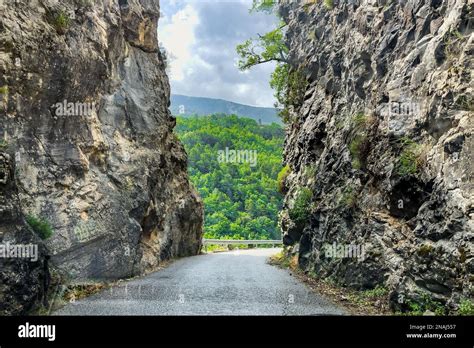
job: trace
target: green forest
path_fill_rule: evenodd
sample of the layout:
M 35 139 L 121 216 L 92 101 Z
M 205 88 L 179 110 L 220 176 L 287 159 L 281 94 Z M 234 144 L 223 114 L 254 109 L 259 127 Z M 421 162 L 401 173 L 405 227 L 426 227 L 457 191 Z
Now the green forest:
M 278 192 L 277 177 L 282 167 L 281 162 L 284 137 L 284 130 L 278 124 L 260 125 L 254 120 L 233 115 L 217 115 L 177 118 L 176 133 L 184 145 L 189 157 L 189 164 L 188 168 L 191 179 L 203 199 L 205 208 L 205 238 L 234 239 L 280 239 L 280 233 L 277 223 L 277 216 L 282 204 L 282 195 Z

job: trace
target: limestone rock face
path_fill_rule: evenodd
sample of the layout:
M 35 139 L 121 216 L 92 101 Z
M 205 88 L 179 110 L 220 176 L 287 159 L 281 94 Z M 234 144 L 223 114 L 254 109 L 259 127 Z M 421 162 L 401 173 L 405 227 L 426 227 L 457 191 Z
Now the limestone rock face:
M 473 52 L 474 48 L 473 22 L 474 4 L 469 0 L 408 1 L 335 1 L 332 8 L 319 1 L 296 2 L 280 1 L 281 13 L 289 25 L 286 37 L 292 64 L 304 77 L 307 83 L 302 103 L 293 109 L 288 127 L 285 148 L 285 161 L 292 170 L 286 181 L 288 191 L 280 221 L 285 241 L 299 257 L 300 266 L 322 277 L 331 278 L 344 285 L 362 289 L 383 285 L 389 289 L 392 307 L 397 310 L 408 309 L 410 301 L 423 301 L 426 296 L 454 310 L 461 298 L 473 298 L 474 164 Z M 295 221 L 295 206 L 304 187 L 311 190 L 312 198 L 306 202 L 307 217 L 304 223 Z M 363 251 L 363 257 L 352 256 L 340 248 L 351 246 Z
M 53 236 L 45 241 L 53 264 L 73 279 L 114 279 L 139 274 L 154 267 L 164 260 L 174 257 L 196 254 L 201 246 L 203 211 L 202 202 L 188 181 L 187 170 L 187 156 L 183 147 L 172 132 L 176 122 L 168 110 L 170 90 L 164 59 L 158 47 L 157 28 L 159 5 L 157 0 L 113 0 L 87 1 L 27 0 L 7 1 L 0 5 L 1 20 L 0 49 L 0 138 L 15 167 L 15 178 L 22 212 L 48 221 L 54 230 Z
M 26 314 L 33 309 L 34 305 L 39 303 L 47 305 L 47 294 L 51 278 L 48 267 L 49 255 L 40 238 L 34 233 L 26 222 L 21 212 L 20 204 L 14 178 L 15 171 L 12 160 L 8 154 L 0 151 L 0 242 L 2 246 L 0 261 L 0 314 L 5 315 L 13 315 Z M 12 255 L 10 247 L 14 246 L 28 247 L 29 255 L 25 251 L 24 256 L 30 256 L 29 258 L 5 257 Z M 35 253 L 32 248 L 37 248 Z M 6 250 L 8 247 L 8 255 Z

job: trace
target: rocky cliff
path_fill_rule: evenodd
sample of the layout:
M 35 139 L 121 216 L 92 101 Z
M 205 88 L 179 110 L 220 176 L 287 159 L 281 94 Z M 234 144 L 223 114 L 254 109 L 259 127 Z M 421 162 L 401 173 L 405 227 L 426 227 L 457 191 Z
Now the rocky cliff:
M 24 216 L 53 230 L 52 236 L 44 241 L 44 249 L 51 257 L 50 263 L 71 279 L 114 279 L 136 275 L 153 268 L 163 260 L 198 253 L 201 243 L 203 212 L 201 201 L 189 183 L 187 175 L 187 156 L 182 146 L 172 132 L 176 122 L 168 110 L 170 93 L 164 58 L 158 49 L 157 24 L 159 17 L 159 1 L 145 0 L 67 0 L 5 0 L 0 6 L 0 119 L 1 157 L 8 165 L 2 174 L 13 173 L 1 185 L 10 185 L 0 207 L 2 218 L 0 233 L 2 240 L 23 233 L 23 227 L 14 229 L 3 216 L 12 210 L 19 227 L 24 225 Z M 1 268 L 1 277 L 35 278 L 27 260 L 20 269 Z M 30 300 L 22 301 L 13 312 L 19 312 L 30 305 Z M 13 208 L 10 204 L 12 191 L 17 193 L 18 203 Z M 2 293 L 12 293 L 3 283 Z
M 0 153 L 0 225 L 2 248 L 0 263 L 0 315 L 11 315 L 22 314 L 29 310 L 36 304 L 48 306 L 48 289 L 51 282 L 51 276 L 49 272 L 49 253 L 40 239 L 26 222 L 22 213 L 17 189 L 14 177 L 15 170 L 13 161 L 7 153 Z M 4 246 L 10 245 L 37 246 L 36 252 L 24 253 L 28 258 L 11 257 L 6 258 Z
M 474 262 L 474 146 L 473 61 L 474 39 L 473 31 L 474 5 L 472 0 L 391 1 L 387 0 L 319 1 L 296 2 L 283 0 L 280 4 L 281 15 L 288 24 L 286 37 L 292 68 L 305 80 L 301 102 L 292 108 L 287 133 L 284 158 L 290 172 L 284 183 L 287 192 L 280 222 L 289 251 L 297 255 L 300 267 L 314 275 L 359 289 L 371 289 L 379 285 L 389 290 L 393 310 L 408 310 L 415 303 L 421 306 L 436 303 L 454 311 L 462 298 L 472 298 Z

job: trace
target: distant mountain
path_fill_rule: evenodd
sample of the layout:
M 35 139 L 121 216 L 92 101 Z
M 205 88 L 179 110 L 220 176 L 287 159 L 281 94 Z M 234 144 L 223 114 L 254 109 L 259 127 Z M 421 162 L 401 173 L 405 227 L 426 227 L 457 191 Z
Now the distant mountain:
M 269 124 L 273 123 L 283 124 L 278 114 L 278 109 L 272 108 L 250 106 L 219 99 L 206 98 L 200 97 L 193 97 L 181 95 L 171 95 L 171 104 L 170 109 L 173 115 L 180 116 L 205 115 L 221 113 L 226 114 L 234 114 L 238 116 L 251 118 L 257 121 L 261 120 L 262 124 Z

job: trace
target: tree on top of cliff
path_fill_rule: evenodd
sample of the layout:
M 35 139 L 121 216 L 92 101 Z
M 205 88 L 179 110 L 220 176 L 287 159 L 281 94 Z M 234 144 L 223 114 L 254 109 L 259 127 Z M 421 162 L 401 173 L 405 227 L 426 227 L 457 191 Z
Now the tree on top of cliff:
M 251 12 L 256 11 L 262 11 L 270 13 L 274 12 L 275 9 L 277 5 L 277 0 L 253 0 L 252 8 L 250 10 Z
M 288 25 L 283 21 L 281 19 L 279 26 L 274 30 L 262 35 L 258 34 L 258 38 L 251 38 L 236 47 L 237 51 L 240 57 L 238 64 L 239 69 L 246 70 L 256 65 L 274 61 L 281 63 L 287 63 L 288 49 L 284 43 L 284 28 Z M 249 12 L 263 12 L 277 14 L 277 0 L 253 0 L 253 5 Z
M 288 49 L 285 45 L 283 39 L 284 34 L 283 29 L 287 24 L 282 23 L 278 28 L 263 35 L 258 35 L 258 38 L 252 38 L 237 46 L 237 52 L 241 58 L 238 63 L 239 69 L 246 70 L 256 65 L 274 61 L 281 63 L 288 63 L 287 59 Z
M 281 19 L 277 28 L 256 38 L 251 38 L 236 47 L 237 52 L 240 57 L 238 64 L 239 69 L 243 71 L 251 68 L 257 65 L 275 61 L 277 65 L 271 76 L 270 85 L 275 91 L 274 95 L 277 101 L 275 107 L 281 109 L 280 116 L 285 123 L 290 122 L 290 107 L 300 104 L 302 93 L 306 87 L 305 80 L 302 75 L 297 69 L 293 69 L 290 64 L 288 58 L 288 54 L 289 50 L 285 43 L 285 29 L 288 25 Z M 273 13 L 277 15 L 277 0 L 254 0 L 250 12 L 260 11 L 261 12 Z

